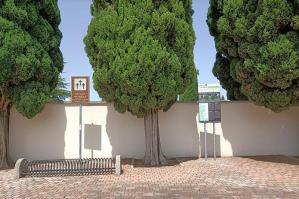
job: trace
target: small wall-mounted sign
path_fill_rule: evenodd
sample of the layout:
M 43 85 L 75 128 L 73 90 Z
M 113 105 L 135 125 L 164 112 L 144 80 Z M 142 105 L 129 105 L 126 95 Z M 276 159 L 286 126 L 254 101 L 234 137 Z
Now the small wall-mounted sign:
M 90 99 L 89 94 L 90 96 L 90 86 L 89 77 L 87 76 L 80 76 L 76 77 L 72 77 L 71 79 L 72 85 L 72 89 L 71 98 L 73 103 L 88 103 Z

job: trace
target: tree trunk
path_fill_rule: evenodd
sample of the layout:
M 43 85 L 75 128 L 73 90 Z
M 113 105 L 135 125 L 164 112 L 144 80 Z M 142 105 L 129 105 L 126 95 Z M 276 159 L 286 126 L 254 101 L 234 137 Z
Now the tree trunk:
M 155 166 L 166 164 L 166 158 L 163 153 L 161 147 L 160 139 L 159 134 L 158 113 L 158 109 L 152 109 L 145 114 L 144 119 L 145 135 L 146 149 L 145 153 L 144 162 L 146 165 L 150 165 Z
M 4 110 L 0 109 L 0 168 L 8 168 L 10 162 L 8 156 L 9 138 L 9 115 L 10 111 L 8 107 L 7 110 Z

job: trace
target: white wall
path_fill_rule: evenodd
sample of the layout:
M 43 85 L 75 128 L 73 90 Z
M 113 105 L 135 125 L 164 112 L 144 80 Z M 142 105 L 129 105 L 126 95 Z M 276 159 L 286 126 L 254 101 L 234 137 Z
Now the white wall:
M 277 114 L 247 102 L 223 102 L 222 107 L 222 124 L 216 124 L 216 140 L 217 154 L 223 156 L 271 155 L 275 154 L 294 155 L 299 155 L 299 107 L 294 107 L 287 111 Z M 79 158 L 79 106 L 68 104 L 48 104 L 44 110 L 33 119 L 29 120 L 23 117 L 13 109 L 11 113 L 10 128 L 10 154 L 13 160 L 23 157 L 31 159 Z M 96 103 L 83 106 L 83 141 L 83 157 L 109 157 L 119 154 L 125 157 L 142 158 L 144 154 L 144 138 L 143 119 L 138 119 L 129 113 L 121 114 L 115 111 L 112 105 L 104 103 Z M 203 125 L 198 123 L 197 111 L 199 106 L 195 103 L 176 103 L 167 113 L 161 112 L 159 116 L 161 140 L 164 153 L 169 157 L 202 156 L 204 139 Z M 208 124 L 208 154 L 212 155 L 213 132 L 212 124 Z

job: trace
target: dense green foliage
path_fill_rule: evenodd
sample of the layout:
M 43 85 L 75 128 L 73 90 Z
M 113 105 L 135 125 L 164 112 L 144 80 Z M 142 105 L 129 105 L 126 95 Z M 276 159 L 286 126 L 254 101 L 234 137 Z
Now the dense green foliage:
M 66 100 L 67 98 L 71 97 L 71 93 L 69 89 L 68 90 L 69 85 L 70 84 L 66 82 L 65 78 L 63 78 L 60 76 L 59 75 L 58 83 L 55 89 L 52 91 L 51 96 L 51 101 L 56 102 L 62 102 Z
M 162 109 L 167 110 L 176 100 L 178 94 L 182 94 L 191 83 L 196 72 L 193 59 L 193 50 L 195 38 L 192 26 L 192 17 L 191 0 L 121 0 L 117 1 L 109 0 L 93 0 L 92 11 L 93 18 L 88 29 L 88 33 L 84 40 L 86 47 L 86 51 L 94 70 L 93 80 L 95 89 L 103 99 L 109 102 L 114 102 L 114 108 L 120 112 L 128 111 L 139 117 L 143 117 L 146 112 L 152 109 Z
M 192 81 L 191 85 L 186 88 L 185 92 L 181 95 L 179 97 L 179 101 L 184 102 L 197 102 L 198 100 L 198 75 L 196 72 L 195 74 Z
M 217 57 L 213 71 L 220 81 L 223 87 L 227 90 L 229 99 L 237 100 L 242 99 L 248 99 L 258 104 L 269 108 L 277 112 L 284 110 L 298 100 L 299 94 L 299 0 L 211 0 L 208 16 L 208 23 L 211 35 L 215 36 L 215 40 L 217 51 Z
M 44 105 L 48 102 L 52 91 L 57 85 L 59 74 L 63 68 L 63 60 L 61 52 L 59 48 L 62 36 L 58 28 L 60 21 L 60 13 L 57 4 L 57 0 L 41 0 L 37 1 L 31 0 L 2 0 L 0 3 L 0 88 L 0 99 L 14 104 L 17 110 L 26 117 L 31 118 L 43 109 Z

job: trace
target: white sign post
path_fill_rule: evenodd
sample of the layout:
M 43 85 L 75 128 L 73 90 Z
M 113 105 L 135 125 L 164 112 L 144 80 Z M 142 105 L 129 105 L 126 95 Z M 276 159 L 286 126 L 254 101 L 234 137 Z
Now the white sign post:
M 89 92 L 90 94 L 89 85 L 89 77 L 87 76 L 77 76 L 71 78 L 72 85 L 72 102 L 75 103 L 79 103 L 79 157 L 81 160 L 82 156 L 82 103 L 88 103 L 89 101 Z
M 207 160 L 207 126 L 206 126 L 208 122 L 213 122 L 213 144 L 214 156 L 214 160 L 216 160 L 216 154 L 215 127 L 215 123 L 216 121 L 220 121 L 220 88 L 221 88 L 220 84 L 199 84 L 198 88 L 199 98 L 199 120 L 204 123 L 204 138 L 205 156 L 205 160 Z M 211 106 L 211 110 L 209 110 L 210 105 Z M 218 102 L 218 106 L 216 105 Z

